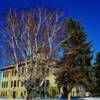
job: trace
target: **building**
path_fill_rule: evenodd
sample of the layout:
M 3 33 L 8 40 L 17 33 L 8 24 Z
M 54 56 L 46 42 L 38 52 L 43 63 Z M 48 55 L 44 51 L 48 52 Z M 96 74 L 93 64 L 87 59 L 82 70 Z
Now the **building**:
M 1 74 L 0 89 L 0 98 L 11 98 L 9 99 L 14 98 L 19 98 L 17 99 L 22 98 L 26 98 L 27 94 L 27 92 L 24 86 L 20 81 L 16 72 L 14 68 L 14 67 L 13 63 L 12 65 L 6 66 L 1 69 Z M 50 71 L 49 75 L 46 77 L 46 80 L 49 84 L 49 86 L 46 92 L 45 90 L 45 93 L 48 91 L 49 97 L 53 97 L 58 96 L 58 91 L 57 84 L 55 82 L 55 77 L 52 73 L 54 72 Z M 71 95 L 75 97 L 76 95 L 77 97 L 77 92 L 76 88 L 73 88 L 71 94 Z M 39 91 L 37 91 L 37 94 L 39 94 L 41 90 L 41 94 L 45 89 L 44 90 L 44 86 L 43 88 L 39 89 Z M 23 65 L 24 67 L 23 62 L 18 66 L 21 66 L 20 69 Z M 34 95 L 37 96 L 39 95 Z
M 0 97 L 5 98 L 25 98 L 26 96 L 26 90 L 24 86 L 19 80 L 18 75 L 17 75 L 13 65 L 8 66 L 4 67 L 0 70 L 2 71 L 1 76 L 0 92 Z
M 20 82 L 18 75 L 16 72 L 13 64 L 10 65 L 6 66 L 5 66 L 1 69 L 1 73 L 0 88 L 0 98 L 11 98 L 9 99 L 14 98 L 19 98 L 17 99 L 22 98 L 26 98 L 27 94 L 27 92 L 24 86 L 25 85 L 21 83 L 23 82 Z M 52 96 L 52 92 L 55 93 L 53 92 L 57 90 L 57 85 L 56 87 L 55 80 L 54 81 L 55 77 L 54 75 L 50 73 L 49 76 L 46 77 L 46 80 L 49 84 L 48 90 L 51 97 Z M 20 62 L 22 63 L 19 63 L 19 67 L 23 69 L 24 65 L 24 62 Z M 43 89 L 44 88 L 41 88 L 41 93 Z

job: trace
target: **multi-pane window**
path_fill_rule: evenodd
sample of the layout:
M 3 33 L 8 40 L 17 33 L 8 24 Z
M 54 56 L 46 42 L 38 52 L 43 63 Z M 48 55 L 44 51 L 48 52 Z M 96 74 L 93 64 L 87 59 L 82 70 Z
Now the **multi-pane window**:
M 5 78 L 9 76 L 9 71 L 4 71 L 3 73 L 3 77 L 5 77 Z
M 18 80 L 13 80 L 15 81 L 11 81 L 11 87 L 19 87 L 20 83 L 20 81 Z
M 7 92 L 1 92 L 1 96 L 4 97 L 2 96 L 7 96 Z
M 8 82 L 6 81 L 4 82 L 2 82 L 2 88 L 7 88 L 8 86 Z

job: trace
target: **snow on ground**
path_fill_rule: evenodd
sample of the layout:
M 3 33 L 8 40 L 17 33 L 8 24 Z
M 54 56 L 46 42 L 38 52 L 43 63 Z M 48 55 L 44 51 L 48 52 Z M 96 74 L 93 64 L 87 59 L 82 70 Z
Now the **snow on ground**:
M 95 98 L 90 97 L 88 98 L 73 98 L 70 100 L 100 100 L 100 98 L 93 97 Z M 68 100 L 66 99 L 52 99 L 48 98 L 50 99 L 32 99 L 35 100 Z M 24 99 L 1 99 L 0 97 L 0 100 L 26 100 Z
M 93 97 L 95 98 L 90 97 L 88 98 L 82 98 L 78 100 L 100 100 L 100 98 L 98 97 Z M 76 98 L 76 100 L 77 100 L 77 99 Z

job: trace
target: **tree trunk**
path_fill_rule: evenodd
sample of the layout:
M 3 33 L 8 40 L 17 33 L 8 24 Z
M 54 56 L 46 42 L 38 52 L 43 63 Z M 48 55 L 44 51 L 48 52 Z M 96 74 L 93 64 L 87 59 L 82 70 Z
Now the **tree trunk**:
M 28 91 L 27 92 L 27 96 L 26 100 L 32 100 L 32 92 Z
M 69 92 L 67 95 L 67 100 L 71 100 L 71 94 Z
M 69 87 L 65 86 L 63 88 L 63 97 L 67 98 L 67 100 L 71 100 L 71 95 L 69 90 L 68 92 L 68 88 Z

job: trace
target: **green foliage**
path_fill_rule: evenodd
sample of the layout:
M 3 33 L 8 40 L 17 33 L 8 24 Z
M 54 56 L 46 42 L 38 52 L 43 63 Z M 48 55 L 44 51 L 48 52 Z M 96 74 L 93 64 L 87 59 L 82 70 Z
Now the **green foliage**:
M 98 52 L 96 56 L 96 66 L 95 71 L 96 75 L 95 73 L 96 77 L 96 86 L 95 90 L 98 95 L 100 95 L 100 52 Z
M 76 21 L 72 18 L 71 18 L 68 20 L 67 27 L 66 31 L 64 35 L 64 39 L 65 39 L 67 40 L 63 42 L 62 46 L 64 50 L 63 60 L 62 58 L 60 61 L 59 63 L 58 61 L 58 65 L 60 70 L 57 74 L 57 78 L 56 80 L 59 85 L 61 85 L 71 87 L 70 89 L 69 87 L 69 92 L 72 88 L 72 87 L 78 84 L 85 85 L 83 86 L 89 87 L 90 83 L 92 82 L 91 75 L 92 66 L 91 65 L 92 55 L 91 46 L 92 48 L 92 43 L 89 41 L 87 41 L 87 33 L 85 32 L 83 27 L 81 27 L 81 25 L 79 21 Z M 69 38 L 69 39 L 66 38 L 70 37 Z
M 51 98 L 55 98 L 56 94 L 57 87 L 56 89 L 56 87 L 49 87 L 49 97 Z

